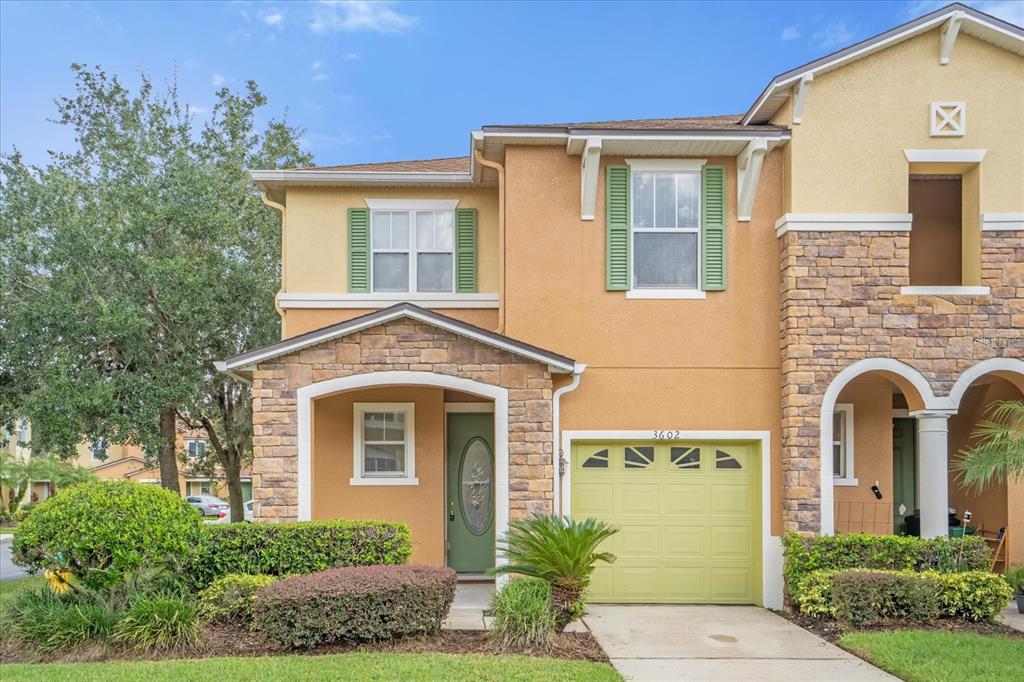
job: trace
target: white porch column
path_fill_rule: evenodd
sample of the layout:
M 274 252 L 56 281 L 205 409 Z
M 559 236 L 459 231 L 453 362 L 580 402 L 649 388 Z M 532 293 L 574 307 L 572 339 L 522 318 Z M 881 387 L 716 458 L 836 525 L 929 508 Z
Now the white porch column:
M 920 509 L 920 534 L 922 538 L 942 537 L 948 535 L 948 419 L 950 414 L 941 412 L 921 411 L 911 414 L 917 419 L 918 439 L 918 479 L 917 484 Z

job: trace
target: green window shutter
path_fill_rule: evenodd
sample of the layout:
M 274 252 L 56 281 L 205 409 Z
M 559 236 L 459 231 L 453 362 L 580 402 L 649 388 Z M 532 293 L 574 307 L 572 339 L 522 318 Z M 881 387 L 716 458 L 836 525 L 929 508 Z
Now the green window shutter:
M 467 208 L 455 210 L 455 293 L 477 293 L 477 208 Z
M 630 174 L 628 165 L 608 165 L 606 169 L 606 291 L 624 291 L 630 289 Z
M 349 282 L 348 289 L 349 293 L 370 293 L 370 210 L 365 208 L 348 208 L 348 270 Z
M 726 289 L 726 231 L 727 211 L 726 188 L 726 172 L 724 166 L 712 165 L 704 165 L 702 172 L 702 217 L 701 222 L 702 276 L 701 288 L 706 291 L 721 291 Z

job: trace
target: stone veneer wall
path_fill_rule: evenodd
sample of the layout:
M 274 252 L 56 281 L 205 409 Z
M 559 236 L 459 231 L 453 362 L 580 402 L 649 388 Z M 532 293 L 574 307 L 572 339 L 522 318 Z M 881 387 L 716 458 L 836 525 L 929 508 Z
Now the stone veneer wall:
M 992 288 L 989 296 L 936 296 L 900 295 L 900 287 L 909 285 L 909 235 L 904 232 L 789 232 L 781 235 L 781 299 L 783 519 L 785 531 L 818 532 L 820 524 L 820 410 L 823 394 L 837 373 L 857 360 L 874 357 L 893 358 L 913 366 L 927 378 L 936 396 L 946 395 L 961 373 L 976 363 L 994 357 L 1024 357 L 1024 232 L 982 232 L 982 283 Z
M 297 423 L 296 388 L 334 378 L 379 371 L 423 371 L 466 378 L 509 389 L 509 457 L 510 517 L 514 519 L 535 512 L 550 512 L 552 503 L 552 377 L 546 366 L 419 322 L 407 319 L 387 323 L 259 364 L 253 375 L 253 412 L 254 434 L 253 489 L 257 516 L 263 520 L 284 521 L 297 519 Z

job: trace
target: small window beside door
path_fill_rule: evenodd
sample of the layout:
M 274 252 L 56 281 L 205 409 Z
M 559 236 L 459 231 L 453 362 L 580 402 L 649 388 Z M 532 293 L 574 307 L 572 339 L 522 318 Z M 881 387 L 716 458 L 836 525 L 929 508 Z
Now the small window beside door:
M 418 485 L 418 480 L 415 475 L 415 447 L 414 442 L 415 412 L 413 403 L 356 403 L 354 407 L 353 430 L 353 474 L 350 485 Z
M 854 474 L 854 449 L 853 404 L 836 404 L 833 411 L 832 445 L 833 457 L 833 485 L 848 486 L 857 486 L 858 482 Z

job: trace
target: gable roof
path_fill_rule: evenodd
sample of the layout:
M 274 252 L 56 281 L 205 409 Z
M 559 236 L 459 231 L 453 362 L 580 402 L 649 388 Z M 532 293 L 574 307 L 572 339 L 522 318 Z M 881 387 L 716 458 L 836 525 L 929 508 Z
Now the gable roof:
M 153 468 L 151 467 L 146 467 L 144 459 L 134 455 L 131 455 L 126 457 L 122 457 L 117 459 L 104 462 L 89 469 L 91 471 L 101 470 L 115 465 L 127 462 L 134 462 L 143 465 L 143 468 Z
M 554 373 L 572 373 L 576 366 L 575 361 L 568 357 L 476 326 L 434 311 L 425 309 L 410 303 L 400 303 L 389 307 L 315 330 L 228 358 L 214 364 L 219 371 L 230 373 L 248 372 L 259 363 L 401 318 L 412 319 L 549 366 Z
M 1024 57 L 1024 28 L 984 13 L 960 3 L 953 3 L 916 19 L 775 76 L 742 118 L 742 126 L 764 126 L 786 101 L 791 88 L 796 86 L 805 76 L 812 76 L 830 71 L 918 35 L 934 29 L 953 18 L 960 18 L 962 22 L 960 28 L 963 32 Z
M 566 123 L 521 124 L 505 125 L 487 125 L 482 127 L 484 131 L 503 129 L 550 129 L 568 133 L 597 130 L 645 131 L 717 131 L 721 132 L 734 131 L 748 133 L 753 129 L 762 128 L 769 131 L 778 131 L 786 128 L 770 124 L 739 128 L 742 114 L 719 115 L 688 117 L 614 120 Z
M 368 172 L 409 172 L 470 173 L 470 157 L 466 156 L 431 159 L 354 164 L 311 167 L 298 170 Z

